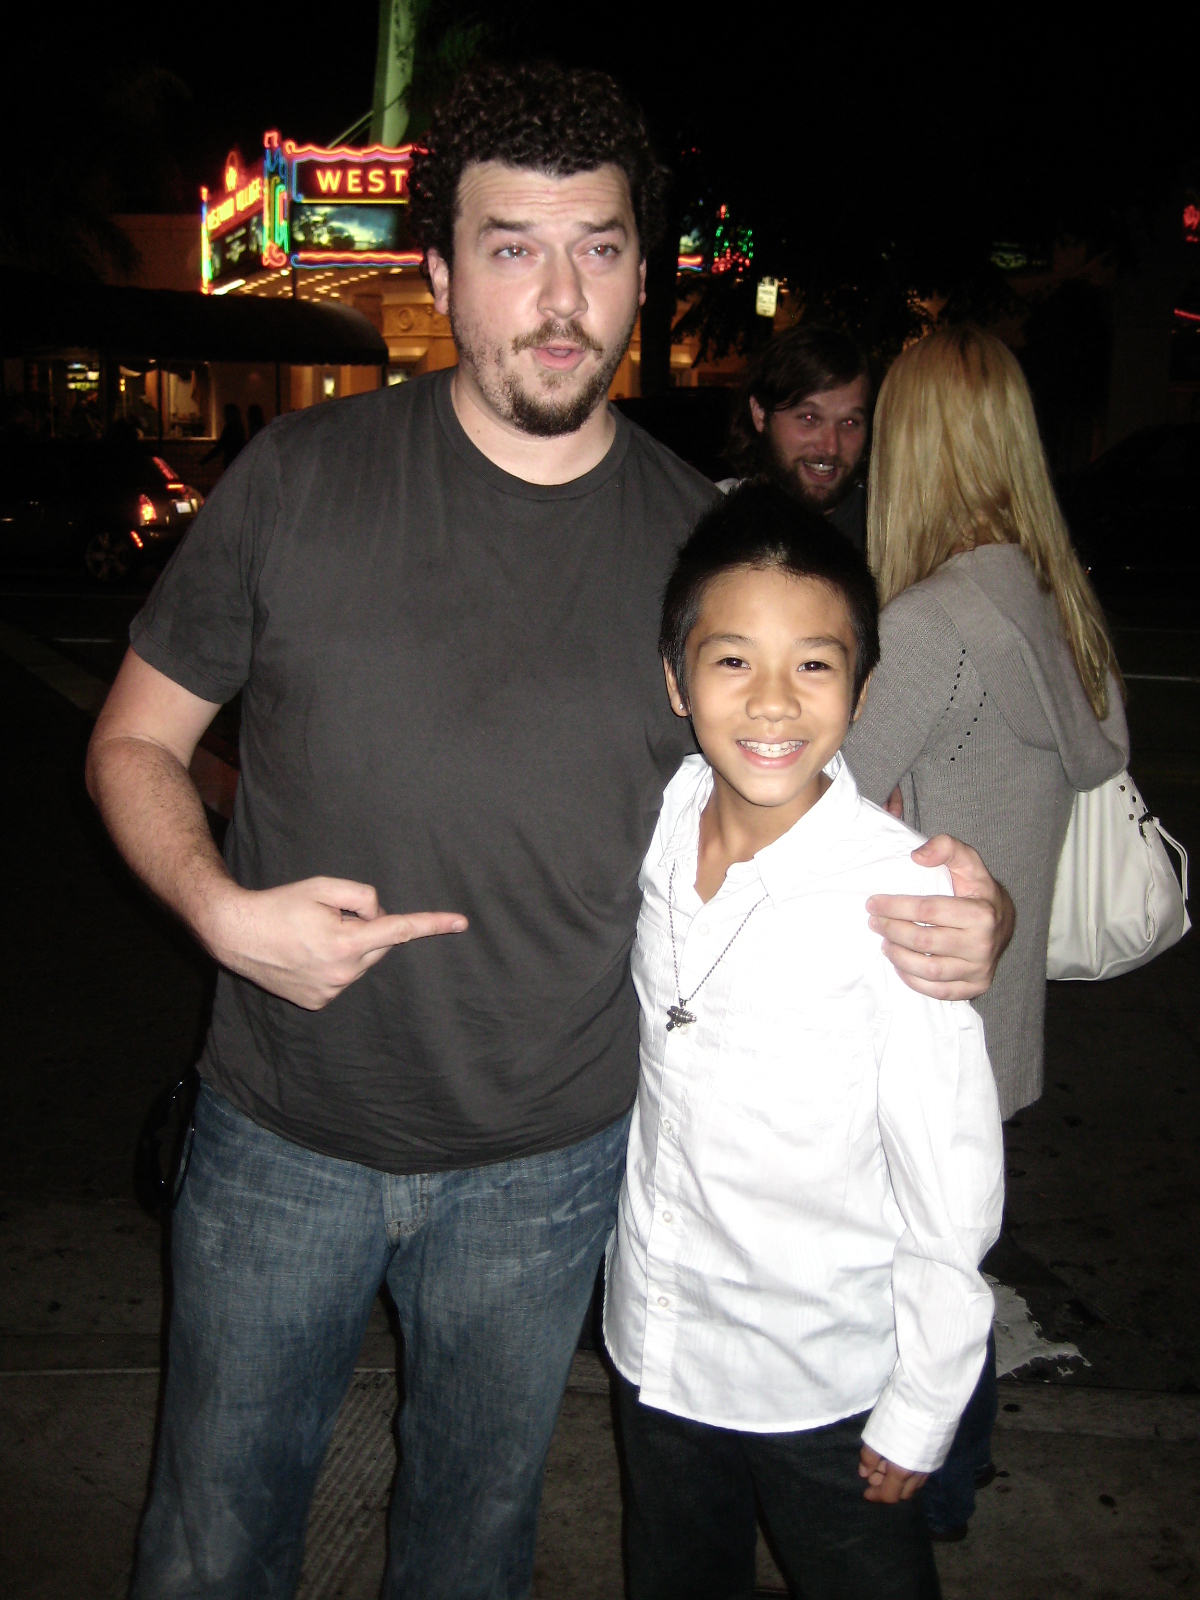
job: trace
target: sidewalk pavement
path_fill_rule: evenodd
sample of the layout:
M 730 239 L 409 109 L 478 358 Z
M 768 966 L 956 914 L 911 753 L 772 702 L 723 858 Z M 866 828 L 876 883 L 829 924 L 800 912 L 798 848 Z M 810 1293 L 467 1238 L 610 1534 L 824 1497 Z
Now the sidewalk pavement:
M 1200 1574 L 1200 1397 L 1004 1384 L 1000 1425 L 994 1442 L 998 1477 L 981 1495 L 968 1540 L 936 1551 L 946 1600 L 1053 1600 L 1066 1596 L 1146 1600 L 1192 1590 Z M 25 1600 L 118 1600 L 128 1582 L 132 1544 L 149 1466 L 158 1383 L 157 1372 L 82 1373 L 0 1377 L 0 1496 L 6 1509 L 3 1549 L 4 1593 Z M 534 1580 L 536 1600 L 621 1600 L 620 1495 L 607 1378 L 597 1358 L 583 1351 L 561 1413 L 547 1468 Z M 343 1409 L 313 1508 L 300 1600 L 375 1600 L 385 1560 L 385 1505 L 395 1461 L 391 1422 L 396 1403 L 395 1378 L 390 1371 L 359 1371 Z M 785 1592 L 765 1545 L 760 1541 L 759 1582 L 766 1591 Z
M 0 829 L 8 847 L 9 926 L 24 943 L 3 969 L 5 1041 L 0 1073 L 0 1591 L 15 1597 L 114 1597 L 124 1592 L 148 1472 L 161 1360 L 162 1234 L 131 1199 L 131 1153 L 152 1097 L 196 1056 L 211 973 L 192 945 L 131 883 L 99 830 L 81 786 L 82 753 L 90 724 L 86 691 L 73 699 L 0 652 L 6 747 L 0 774 Z M 1051 986 L 1045 1097 L 1008 1126 L 1009 1207 L 1005 1235 L 987 1267 L 1028 1308 L 1050 1345 L 1077 1347 L 1080 1355 L 1041 1353 L 1003 1385 L 996 1481 L 984 1492 L 967 1541 L 938 1550 L 946 1596 L 1138 1600 L 1194 1587 L 1200 1567 L 1200 1294 L 1192 1265 L 1200 1221 L 1200 1018 L 1195 1007 L 1200 950 L 1195 936 L 1148 968 L 1108 984 Z M 304 1596 L 374 1596 L 384 1560 L 383 1507 L 393 1467 L 394 1347 L 382 1308 L 373 1319 L 313 1510 Z M 621 1596 L 619 1487 L 606 1379 L 594 1356 L 581 1352 L 550 1451 L 534 1593 L 559 1600 Z M 1130 709 L 1138 784 L 1190 847 L 1200 845 L 1200 726 L 1192 684 L 1136 683 Z M 1168 668 L 1194 667 L 1200 636 L 1191 635 L 1187 655 L 1176 638 Z M 1158 661 L 1151 638 L 1141 640 L 1145 673 Z M 1009 1295 L 1006 1312 L 1024 1337 L 1021 1309 Z

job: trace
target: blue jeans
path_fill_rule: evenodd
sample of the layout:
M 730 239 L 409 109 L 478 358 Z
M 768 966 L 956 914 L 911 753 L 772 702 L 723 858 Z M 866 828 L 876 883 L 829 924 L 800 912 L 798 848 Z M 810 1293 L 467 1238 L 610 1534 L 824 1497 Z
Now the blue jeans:
M 618 1404 L 627 1480 L 626 1529 L 630 1600 L 749 1600 L 754 1590 L 757 1502 L 788 1581 L 805 1600 L 938 1600 L 940 1587 L 919 1497 L 892 1506 L 865 1501 L 858 1467 L 865 1413 L 822 1428 L 779 1434 L 755 1434 L 706 1425 L 643 1405 L 634 1386 L 618 1378 Z
M 580 1329 L 616 1209 L 629 1118 L 570 1148 L 473 1169 L 397 1177 L 307 1151 L 259 1127 L 206 1087 L 200 1090 L 190 1162 L 172 1228 L 173 1299 L 165 1396 L 148 1505 L 141 1529 L 132 1594 L 142 1600 L 203 1596 L 231 1600 L 292 1596 L 300 1572 L 309 1502 L 377 1292 L 386 1280 L 404 1336 L 399 1468 L 391 1506 L 385 1600 L 506 1600 L 529 1593 L 543 1468 Z
M 991 1462 L 992 1435 L 998 1408 L 995 1336 L 990 1332 L 984 1365 L 975 1389 L 962 1415 L 950 1450 L 942 1467 L 929 1476 L 922 1493 L 927 1522 L 931 1532 L 942 1533 L 966 1525 L 975 1509 L 975 1476 Z

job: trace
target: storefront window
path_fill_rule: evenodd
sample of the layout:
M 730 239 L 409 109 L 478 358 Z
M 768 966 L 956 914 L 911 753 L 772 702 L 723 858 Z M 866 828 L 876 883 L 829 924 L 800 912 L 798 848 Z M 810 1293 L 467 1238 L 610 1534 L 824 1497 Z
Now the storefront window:
M 100 367 L 98 358 L 68 361 L 65 365 L 65 377 L 66 403 L 62 429 L 63 435 L 78 437 L 98 437 L 103 430 L 103 419 L 100 394 Z
M 164 389 L 164 435 L 171 438 L 208 437 L 210 430 L 211 382 L 207 365 L 192 368 L 174 368 L 166 371 Z
M 114 397 L 113 419 L 131 425 L 140 438 L 158 439 L 160 430 L 158 398 L 158 370 L 140 370 L 120 365 L 117 369 L 116 393 Z
M 3 425 L 45 437 L 98 438 L 104 427 L 100 361 L 88 352 L 73 352 L 60 357 L 22 362 L 6 361 L 3 403 Z

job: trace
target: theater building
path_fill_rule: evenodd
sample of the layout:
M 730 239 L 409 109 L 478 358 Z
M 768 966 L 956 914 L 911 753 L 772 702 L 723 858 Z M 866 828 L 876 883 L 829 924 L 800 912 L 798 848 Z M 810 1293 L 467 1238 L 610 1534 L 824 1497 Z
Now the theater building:
M 348 304 L 372 321 L 387 344 L 389 382 L 455 364 L 456 358 L 448 320 L 436 313 L 408 222 L 408 177 L 413 147 L 326 148 L 284 140 L 273 130 L 265 135 L 262 161 L 247 165 L 236 150 L 226 160 L 221 191 L 201 190 L 201 286 L 206 294 L 297 299 Z M 338 373 L 294 374 L 291 404 L 297 407 L 343 392 Z M 308 392 L 309 382 L 319 384 L 319 392 Z

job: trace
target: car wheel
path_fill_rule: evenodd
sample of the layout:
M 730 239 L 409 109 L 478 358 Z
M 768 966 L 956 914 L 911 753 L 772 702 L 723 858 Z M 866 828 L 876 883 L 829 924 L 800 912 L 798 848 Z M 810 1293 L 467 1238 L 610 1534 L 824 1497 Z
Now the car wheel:
M 98 583 L 109 583 L 127 576 L 131 565 L 132 551 L 128 538 L 122 533 L 111 530 L 101 530 L 91 536 L 85 548 L 84 558 L 89 575 Z

